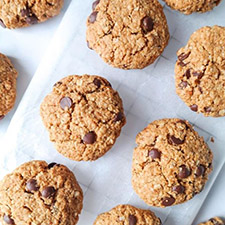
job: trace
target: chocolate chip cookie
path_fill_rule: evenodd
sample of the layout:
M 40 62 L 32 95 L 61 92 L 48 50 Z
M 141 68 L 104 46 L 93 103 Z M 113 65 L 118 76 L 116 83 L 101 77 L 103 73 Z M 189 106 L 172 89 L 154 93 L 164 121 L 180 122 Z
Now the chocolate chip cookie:
M 186 46 L 182 48 L 177 52 L 178 58 L 175 68 L 176 89 L 177 93 L 181 98 L 190 108 L 194 112 L 202 113 L 206 116 L 220 117 L 225 115 L 225 40 L 225 27 L 214 26 L 212 27 L 203 27 L 192 34 Z
M 112 147 L 120 133 L 126 121 L 123 108 L 122 101 L 117 91 L 113 90 L 109 82 L 105 79 L 99 76 L 83 75 L 84 76 L 72 75 L 74 76 L 69 76 L 56 83 L 52 91 L 44 100 L 41 105 L 41 116 L 45 126 L 50 134 L 50 140 L 54 142 L 57 150 L 65 156 L 73 160 L 80 161 L 95 160 L 104 155 Z
M 119 225 L 161 225 L 161 223 L 160 219 L 156 217 L 154 213 L 149 210 L 145 210 L 133 207 L 134 206 L 128 205 L 119 205 L 112 209 L 108 212 L 100 214 L 96 219 L 94 223 L 94 225 L 112 225 L 110 224 Z
M 0 0 L 0 25 L 5 28 L 13 29 L 15 28 L 24 27 L 45 21 L 52 17 L 53 17 L 59 14 L 61 9 L 63 5 L 64 0 L 44 0 L 40 1 L 34 0 L 10 1 L 6 0 L 2 0 L 1 2 Z
M 82 191 L 73 174 L 67 167 L 54 163 L 47 164 L 45 161 L 32 161 L 24 164 L 19 167 L 10 174 L 6 175 L 2 181 L 0 181 L 0 221 L 2 225 L 13 224 L 24 224 L 47 225 L 51 224 L 60 225 L 72 225 L 77 224 L 82 207 L 83 195 Z
M 181 0 L 183 1 L 177 0 L 164 0 L 167 4 L 167 5 L 171 7 L 172 9 L 177 10 L 185 14 L 190 14 L 194 12 L 205 13 L 203 12 L 209 11 L 211 10 L 221 2 L 221 0 Z
M 212 160 L 213 156 L 211 151 L 204 141 L 186 120 L 174 119 L 163 119 L 161 120 L 157 120 L 151 123 L 142 131 L 137 135 L 136 142 L 138 147 L 134 148 L 132 170 L 132 185 L 137 194 L 148 204 L 152 206 L 165 207 L 182 203 L 192 198 L 197 194 L 202 191 L 207 180 L 209 174 L 212 170 Z
M 17 72 L 8 58 L 4 55 L 0 53 L 0 100 L 0 120 L 2 120 L 7 113 L 12 109 L 15 103 L 16 97 L 16 79 L 18 74 Z
M 214 218 L 212 218 L 208 221 L 204 223 L 200 223 L 199 225 L 224 225 L 225 224 L 220 218 L 216 217 Z
M 95 50 L 102 58 L 105 62 L 115 67 L 126 69 L 140 69 L 145 67 L 154 62 L 158 56 L 160 56 L 166 46 L 167 46 L 169 38 L 169 34 L 166 17 L 163 12 L 163 8 L 157 0 L 98 0 L 93 3 L 92 8 L 93 10 L 87 21 L 87 29 L 86 36 L 88 47 Z

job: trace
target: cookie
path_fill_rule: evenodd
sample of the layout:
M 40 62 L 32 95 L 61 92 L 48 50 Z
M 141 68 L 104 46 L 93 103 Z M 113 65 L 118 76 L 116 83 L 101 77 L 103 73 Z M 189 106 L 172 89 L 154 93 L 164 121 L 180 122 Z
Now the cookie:
M 165 17 L 162 6 L 160 4 L 157 0 L 98 0 L 93 3 L 93 11 L 87 21 L 87 29 L 86 36 L 88 47 L 95 50 L 105 62 L 115 67 L 125 69 L 140 69 L 145 67 L 154 62 L 161 54 L 168 43 L 169 39 L 169 34 L 166 17 Z
M 113 90 L 109 82 L 104 78 L 97 76 L 85 75 L 81 76 L 75 75 L 67 77 L 56 83 L 51 93 L 42 102 L 40 111 L 43 122 L 50 134 L 50 140 L 55 143 L 56 149 L 63 155 L 75 161 L 82 161 L 95 160 L 104 155 L 112 147 L 126 122 L 121 98 L 117 92 Z
M 174 119 L 163 119 L 161 120 L 157 120 L 151 123 L 142 131 L 137 135 L 136 140 L 137 146 L 134 150 L 132 168 L 132 185 L 137 194 L 149 205 L 159 207 L 167 207 L 185 202 L 192 198 L 197 194 L 202 191 L 207 180 L 209 174 L 212 170 L 212 162 L 213 156 L 211 151 L 204 141 L 186 120 Z
M 100 214 L 96 219 L 94 223 L 94 225 L 112 225 L 110 224 L 119 225 L 161 225 L 161 223 L 160 219 L 156 217 L 154 213 L 149 210 L 145 210 L 134 207 L 130 205 L 119 205 L 105 213 Z
M 164 0 L 168 6 L 175 10 L 177 10 L 185 14 L 191 14 L 195 12 L 203 13 L 211 10 L 218 5 L 222 1 L 220 0 L 182 0 L 184 1 L 176 0 Z
M 47 20 L 59 14 L 64 2 L 64 0 L 44 0 L 40 1 L 34 0 L 29 0 L 13 1 L 3 0 L 1 1 L 0 2 L 0 24 L 2 27 L 11 29 L 29 26 L 30 25 L 42 22 Z
M 0 53 L 0 97 L 1 95 L 0 102 L 0 120 L 4 118 L 4 117 L 13 107 L 15 103 L 16 97 L 16 79 L 18 74 L 17 72 L 8 58 L 4 55 Z
M 214 218 L 212 218 L 208 221 L 204 223 L 200 223 L 199 225 L 224 225 L 225 224 L 220 218 L 216 217 Z
M 13 224 L 24 224 L 47 225 L 51 224 L 58 225 L 72 225 L 77 224 L 82 207 L 83 195 L 82 191 L 73 174 L 68 168 L 62 165 L 54 163 L 48 164 L 44 161 L 30 161 L 20 166 L 10 174 L 6 175 L 2 181 L 0 181 L 0 221 L 2 225 Z
M 186 46 L 182 48 L 177 52 L 178 58 L 175 68 L 176 92 L 180 97 L 190 108 L 194 112 L 202 113 L 206 116 L 218 117 L 225 116 L 225 40 L 225 27 L 214 26 L 212 27 L 203 27 L 192 34 Z

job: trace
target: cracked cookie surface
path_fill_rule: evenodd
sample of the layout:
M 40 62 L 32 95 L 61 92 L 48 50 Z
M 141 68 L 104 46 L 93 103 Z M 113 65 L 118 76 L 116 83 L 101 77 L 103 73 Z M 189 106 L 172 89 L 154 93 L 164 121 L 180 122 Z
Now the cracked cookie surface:
M 93 3 L 93 11 L 87 21 L 87 28 L 86 37 L 89 48 L 94 49 L 102 58 L 105 62 L 115 67 L 126 69 L 140 69 L 145 67 L 154 62 L 158 56 L 160 56 L 164 49 L 167 45 L 169 40 L 169 33 L 166 18 L 164 14 L 163 9 L 159 2 L 155 0 L 98 0 Z
M 54 142 L 57 150 L 63 155 L 73 160 L 82 161 L 95 160 L 104 155 L 112 147 L 126 122 L 121 98 L 119 96 L 118 92 L 114 91 L 109 82 L 105 79 L 99 76 L 83 75 L 84 76 L 73 75 L 65 78 L 56 83 L 52 92 L 46 97 L 41 105 L 40 113 L 45 126 L 50 134 L 50 140 Z
M 0 103 L 0 120 L 4 118 L 4 117 L 13 107 L 15 103 L 16 97 L 16 79 L 18 74 L 17 72 L 8 58 L 4 55 L 0 53 L 0 96 L 1 94 Z
M 172 9 L 177 10 L 185 14 L 190 14 L 194 12 L 204 13 L 204 12 L 212 10 L 215 7 L 222 1 L 220 0 L 181 0 L 183 1 L 177 0 L 164 0 L 167 4 L 167 5 L 171 7 Z
M 73 173 L 65 166 L 54 163 L 48 164 L 44 161 L 30 161 L 20 166 L 10 174 L 6 175 L 0 183 L 0 220 L 3 225 L 13 224 L 18 225 L 29 225 L 33 224 L 38 225 L 47 225 L 51 224 L 60 225 L 72 225 L 77 224 L 82 207 L 83 193 Z
M 118 205 L 109 211 L 101 214 L 97 217 L 94 223 L 94 225 L 109 225 L 113 224 L 118 225 L 161 225 L 161 222 L 159 218 L 155 216 L 155 214 L 149 210 L 145 210 L 134 207 L 130 205 Z
M 148 204 L 152 206 L 165 207 L 182 203 L 192 198 L 202 190 L 212 169 L 212 160 L 213 156 L 211 151 L 204 141 L 186 120 L 175 119 L 163 119 L 161 120 L 157 120 L 151 123 L 142 131 L 136 136 L 136 142 L 138 146 L 134 150 L 132 168 L 132 185 L 137 194 Z
M 0 2 L 0 25 L 6 28 L 12 29 L 21 27 L 25 27 L 34 24 L 38 23 L 43 22 L 59 14 L 64 2 L 64 0 L 40 0 L 42 1 L 34 0 L 25 0 L 21 1 L 17 0 L 3 0 L 1 1 Z
M 204 223 L 200 223 L 199 225 L 224 225 L 225 224 L 219 217 L 215 217 L 213 218 L 212 218 L 208 221 Z
M 180 97 L 190 108 L 194 112 L 202 113 L 206 116 L 220 117 L 225 115 L 225 40 L 225 27 L 215 26 L 211 27 L 203 27 L 192 34 L 186 46 L 177 51 L 178 59 L 175 68 L 176 92 Z

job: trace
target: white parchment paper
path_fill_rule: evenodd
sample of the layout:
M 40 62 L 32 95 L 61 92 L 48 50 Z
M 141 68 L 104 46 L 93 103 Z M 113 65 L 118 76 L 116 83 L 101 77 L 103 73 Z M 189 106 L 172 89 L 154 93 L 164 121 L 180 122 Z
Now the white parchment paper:
M 103 62 L 95 52 L 88 49 L 85 42 L 86 19 L 91 11 L 91 0 L 72 1 L 46 54 L 26 92 L 10 124 L 1 153 L 0 166 L 2 176 L 21 164 L 29 160 L 38 159 L 65 164 L 73 171 L 82 187 L 84 192 L 84 207 L 80 218 L 79 225 L 93 224 L 94 220 L 99 213 L 106 211 L 119 204 L 129 203 L 135 206 L 153 210 L 161 219 L 164 225 L 191 225 L 225 161 L 225 118 L 206 118 L 191 111 L 179 98 L 175 93 L 174 76 L 174 66 L 176 59 L 176 51 L 187 42 L 191 33 L 203 26 L 216 24 L 225 26 L 225 1 L 212 12 L 187 16 L 181 14 L 164 7 L 170 29 L 171 39 L 169 45 L 161 56 L 154 64 L 142 70 L 133 70 L 127 71 L 113 68 Z M 131 185 L 131 168 L 132 152 L 135 145 L 135 137 L 150 121 L 168 117 L 178 117 L 189 120 L 203 137 L 214 152 L 214 170 L 203 192 L 188 202 L 180 205 L 162 209 L 147 206 L 134 192 Z M 43 99 L 51 90 L 55 82 L 70 74 L 86 74 L 84 73 L 101 75 L 108 79 L 121 96 L 123 100 L 127 118 L 127 123 L 113 148 L 105 156 L 94 162 L 74 162 L 60 155 L 54 148 L 53 144 L 49 141 L 48 134 L 43 125 L 39 113 L 39 107 Z M 215 141 L 211 143 L 211 136 Z

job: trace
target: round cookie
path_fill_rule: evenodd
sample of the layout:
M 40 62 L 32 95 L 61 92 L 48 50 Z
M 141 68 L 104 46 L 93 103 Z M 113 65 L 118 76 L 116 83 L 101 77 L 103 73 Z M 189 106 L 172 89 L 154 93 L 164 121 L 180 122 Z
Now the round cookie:
M 204 12 L 212 10 L 215 7 L 222 1 L 220 0 L 181 0 L 183 1 L 177 0 L 164 0 L 168 6 L 170 6 L 172 9 L 177 10 L 185 14 L 190 14 L 194 12 L 204 13 Z
M 225 27 L 215 26 L 211 27 L 203 27 L 192 34 L 186 46 L 177 51 L 178 59 L 175 68 L 176 92 L 185 103 L 195 112 L 202 113 L 206 116 L 220 117 L 225 115 L 225 40 Z
M 0 96 L 1 94 L 0 103 L 0 120 L 4 118 L 4 117 L 13 107 L 15 103 L 16 97 L 16 79 L 18 74 L 17 72 L 8 58 L 4 55 L 0 53 Z
M 192 198 L 197 194 L 202 191 L 207 180 L 209 174 L 212 170 L 212 160 L 213 156 L 211 151 L 204 141 L 186 120 L 174 119 L 163 119 L 161 120 L 157 120 L 151 123 L 142 131 L 137 135 L 136 140 L 137 146 L 134 150 L 132 168 L 132 185 L 137 194 L 148 204 L 152 206 L 165 207 L 182 203 Z
M 112 147 L 126 122 L 121 98 L 119 96 L 118 92 L 114 91 L 109 82 L 104 78 L 97 76 L 85 75 L 81 76 L 73 75 L 65 78 L 55 84 L 52 91 L 44 100 L 41 105 L 40 113 L 45 126 L 50 134 L 50 140 L 54 142 L 57 150 L 63 155 L 73 160 L 82 161 L 95 160 L 104 155 Z
M 11 29 L 29 26 L 30 25 L 42 22 L 47 20 L 59 14 L 64 2 L 64 0 L 41 0 L 43 1 L 32 0 L 10 1 L 9 1 L 4 0 L 0 1 L 0 24 L 2 27 Z
M 25 224 L 46 225 L 50 224 L 59 225 L 73 225 L 77 224 L 82 207 L 83 195 L 82 191 L 73 174 L 67 167 L 54 163 L 48 164 L 44 161 L 30 161 L 20 166 L 10 174 L 6 175 L 2 181 L 0 181 L 0 221 L 2 225 L 13 224 Z
M 161 225 L 161 223 L 160 219 L 156 217 L 154 213 L 149 210 L 145 210 L 133 207 L 134 206 L 128 205 L 119 205 L 105 213 L 100 214 L 96 219 L 94 223 L 94 225 L 112 225 L 110 224 L 119 225 Z
M 160 56 L 164 49 L 167 45 L 169 40 L 169 33 L 166 18 L 163 12 L 163 8 L 157 0 L 98 0 L 93 3 L 93 11 L 87 21 L 87 29 L 86 36 L 88 47 L 95 50 L 102 58 L 105 62 L 115 67 L 126 69 L 140 69 L 145 67 L 154 62 L 158 56 Z
M 225 224 L 220 218 L 216 217 L 214 218 L 212 218 L 208 221 L 204 223 L 200 223 L 199 225 L 224 225 Z

